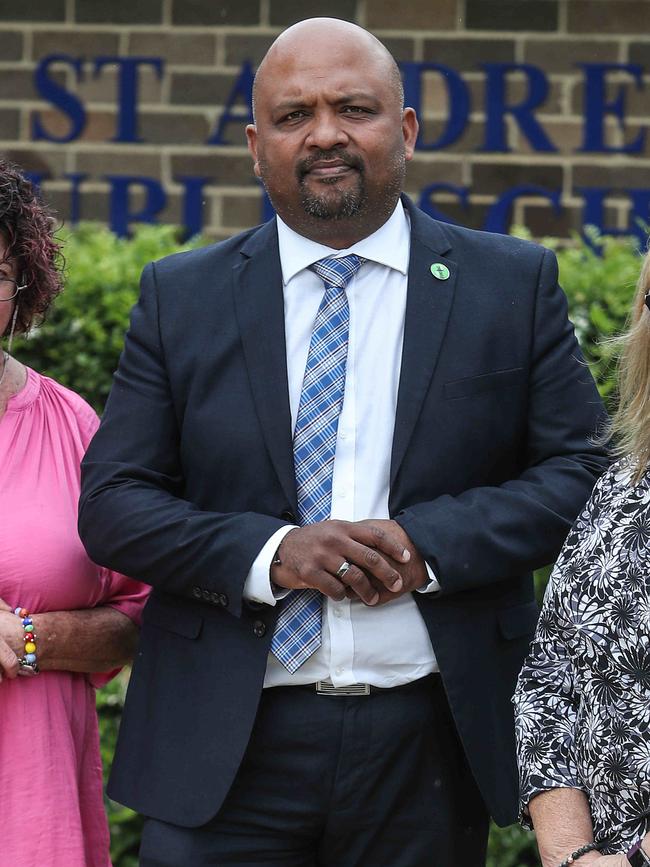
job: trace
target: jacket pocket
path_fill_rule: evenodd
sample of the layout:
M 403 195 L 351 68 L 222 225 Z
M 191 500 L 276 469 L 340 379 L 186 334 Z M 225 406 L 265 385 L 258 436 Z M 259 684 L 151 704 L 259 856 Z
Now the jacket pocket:
M 151 596 L 145 608 L 143 616 L 143 626 L 151 625 L 174 633 L 190 639 L 197 639 L 203 624 L 203 617 L 198 613 L 188 609 L 180 603 L 164 602 L 155 596 Z
M 444 398 L 450 400 L 468 397 L 480 393 L 513 386 L 522 380 L 524 368 L 519 367 L 495 371 L 444 383 L 443 392 Z
M 501 634 L 506 639 L 513 639 L 522 637 L 528 635 L 532 636 L 535 630 L 539 614 L 539 608 L 535 601 L 529 602 L 506 608 L 497 611 L 497 617 Z

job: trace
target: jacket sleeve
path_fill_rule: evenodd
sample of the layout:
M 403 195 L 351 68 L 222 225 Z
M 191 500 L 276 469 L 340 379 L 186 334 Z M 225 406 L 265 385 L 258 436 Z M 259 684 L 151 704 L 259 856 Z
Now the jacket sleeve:
M 243 586 L 250 567 L 269 537 L 287 522 L 267 515 L 250 512 L 219 513 L 202 510 L 182 497 L 183 483 L 178 447 L 179 432 L 165 365 L 174 363 L 173 355 L 167 359 L 160 339 L 155 265 L 149 264 L 142 274 L 140 299 L 134 308 L 123 352 L 99 430 L 94 437 L 83 462 L 79 520 L 79 532 L 90 558 L 96 563 L 149 584 L 165 592 L 192 598 L 214 598 L 236 617 L 241 614 Z
M 395 517 L 426 561 L 430 563 L 441 585 L 440 596 L 520 576 L 554 561 L 572 524 L 597 479 L 609 463 L 604 448 L 593 443 L 593 436 L 606 417 L 598 393 L 578 346 L 568 315 L 566 298 L 558 284 L 557 260 L 551 251 L 546 250 L 542 253 L 535 291 L 535 310 L 532 330 L 522 472 L 500 485 L 470 488 L 455 496 L 447 495 L 406 508 Z

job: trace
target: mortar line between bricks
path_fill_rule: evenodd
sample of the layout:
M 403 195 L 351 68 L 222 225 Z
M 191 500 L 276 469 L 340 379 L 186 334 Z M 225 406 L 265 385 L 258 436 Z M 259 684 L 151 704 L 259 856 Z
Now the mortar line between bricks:
M 63 32 L 71 30 L 81 33 L 116 34 L 147 31 L 164 35 L 195 35 L 276 36 L 283 30 L 282 26 L 262 25 L 249 26 L 239 25 L 210 25 L 206 26 L 180 25 L 167 26 L 156 23 L 146 24 L 115 24 L 35 21 L 31 22 L 17 21 L 1 21 L 0 31 L 18 30 L 25 32 L 31 31 Z M 650 33 L 604 33 L 600 32 L 586 33 L 507 30 L 496 31 L 417 29 L 374 28 L 372 32 L 379 38 L 436 38 L 451 42 L 457 40 L 473 40 L 480 41 L 524 38 L 552 42 L 557 41 L 559 37 L 577 42 L 616 42 L 622 40 L 645 43 L 650 41 Z

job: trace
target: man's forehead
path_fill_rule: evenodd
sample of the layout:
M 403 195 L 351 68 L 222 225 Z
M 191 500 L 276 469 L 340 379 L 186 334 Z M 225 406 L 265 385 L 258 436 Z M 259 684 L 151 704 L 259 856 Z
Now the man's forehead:
M 390 87 L 391 77 L 388 65 L 377 62 L 377 57 L 364 60 L 358 57 L 349 59 L 344 63 L 335 61 L 335 55 L 331 53 L 322 59 L 314 54 L 305 54 L 301 56 L 287 55 L 283 58 L 270 58 L 258 75 L 257 89 L 263 90 L 266 96 L 275 100 L 279 98 L 283 101 L 298 98 L 303 98 L 306 94 L 326 91 L 334 97 L 338 95 L 372 93 L 377 96 L 386 88 Z
M 378 101 L 382 95 L 376 88 L 360 86 L 358 80 L 337 80 L 314 79 L 309 81 L 303 80 L 295 85 L 287 81 L 278 83 L 277 87 L 272 89 L 266 96 L 274 106 L 280 107 L 298 104 L 315 102 L 323 98 L 332 103 L 337 103 L 361 101 Z

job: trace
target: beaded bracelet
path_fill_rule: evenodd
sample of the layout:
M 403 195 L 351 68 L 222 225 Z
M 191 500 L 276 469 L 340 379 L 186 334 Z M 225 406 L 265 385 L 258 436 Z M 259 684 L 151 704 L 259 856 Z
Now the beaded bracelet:
M 599 844 L 593 842 L 584 845 L 575 851 L 564 860 L 558 867 L 569 867 L 581 857 L 591 851 L 598 850 Z
M 23 658 L 19 660 L 21 668 L 21 673 L 25 675 L 35 675 L 39 673 L 36 652 L 37 648 L 36 643 L 36 636 L 32 619 L 28 611 L 22 607 L 18 607 L 13 611 L 21 619 L 24 632 L 24 653 Z

